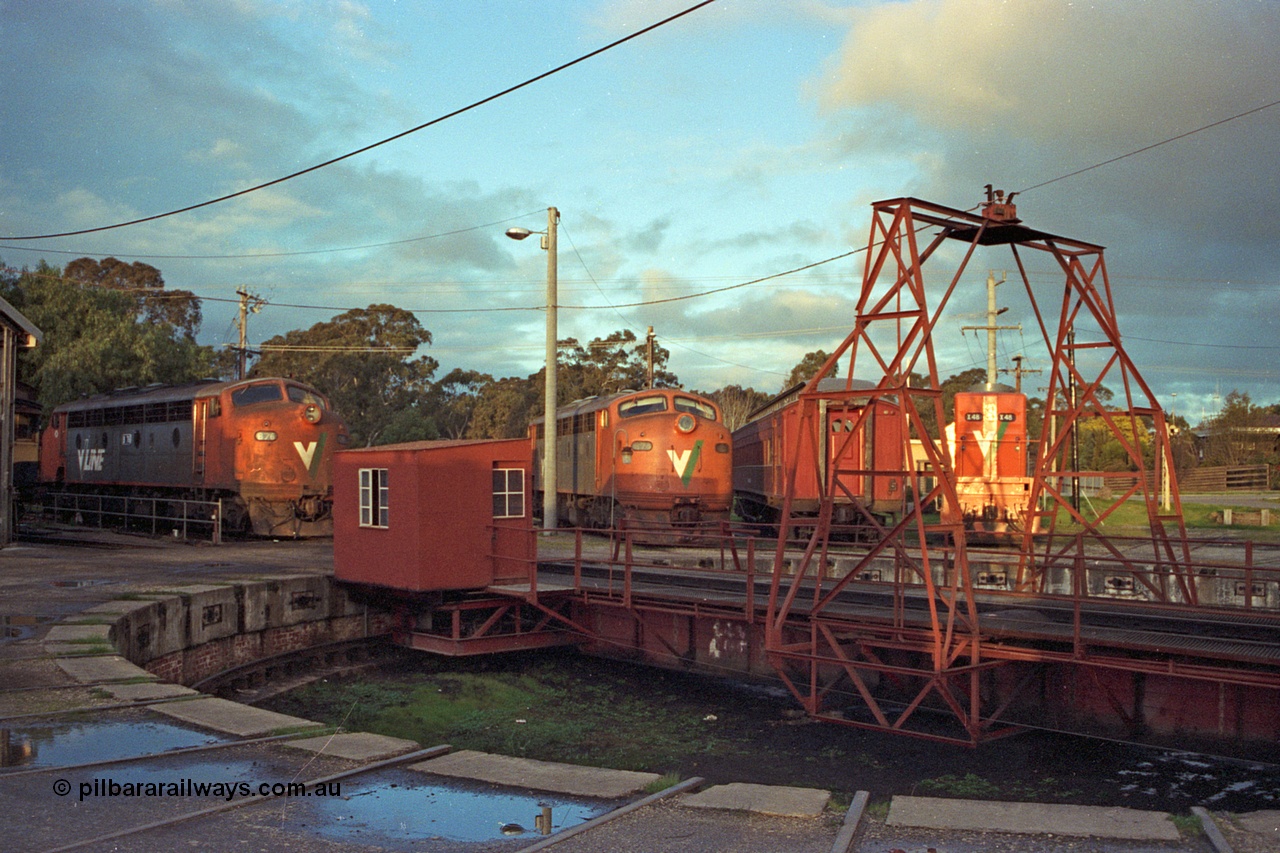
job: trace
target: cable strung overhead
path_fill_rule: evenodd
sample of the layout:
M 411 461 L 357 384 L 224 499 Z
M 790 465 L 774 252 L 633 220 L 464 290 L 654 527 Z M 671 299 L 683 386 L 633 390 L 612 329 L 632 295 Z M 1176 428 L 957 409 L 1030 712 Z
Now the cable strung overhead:
M 217 204 L 274 186 L 335 164 L 448 120 L 550 77 L 668 24 L 716 1 L 703 0 L 690 7 L 577 58 L 482 99 L 384 139 L 287 175 L 219 197 L 165 212 L 109 225 L 56 233 L 0 237 L 4 241 L 47 239 L 101 232 L 153 221 Z

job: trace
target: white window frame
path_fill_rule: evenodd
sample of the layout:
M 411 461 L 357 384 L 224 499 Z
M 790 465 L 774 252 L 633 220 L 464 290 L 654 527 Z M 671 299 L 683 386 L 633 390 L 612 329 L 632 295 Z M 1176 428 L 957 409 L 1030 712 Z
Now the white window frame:
M 498 519 L 523 518 L 527 516 L 525 494 L 525 470 L 521 468 L 506 468 L 494 467 L 493 472 L 494 487 L 493 492 L 493 518 Z M 513 503 L 518 505 L 518 512 L 513 511 Z M 501 477 L 501 489 L 497 480 Z
M 360 468 L 359 473 L 359 527 L 384 528 L 389 527 L 388 498 L 389 500 L 388 469 L 382 468 Z

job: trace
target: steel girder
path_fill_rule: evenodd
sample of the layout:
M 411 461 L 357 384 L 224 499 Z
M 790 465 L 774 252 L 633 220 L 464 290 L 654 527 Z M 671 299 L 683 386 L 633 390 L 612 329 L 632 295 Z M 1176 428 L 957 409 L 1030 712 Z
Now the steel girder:
M 924 737 L 940 737 L 912 726 L 912 715 L 931 694 L 956 717 L 971 744 L 1008 732 L 996 723 L 1004 709 L 983 709 L 977 675 L 1000 660 L 984 660 L 963 524 L 928 521 L 922 509 L 941 499 L 957 504 L 956 478 L 948 446 L 939 438 L 944 422 L 940 377 L 931 334 L 977 248 L 1009 245 L 1052 360 L 1049 399 L 1069 403 L 1049 405 L 1039 449 L 1015 587 L 1040 592 L 1059 560 L 1075 559 L 1082 534 L 1111 557 L 1133 562 L 1100 529 L 1107 516 L 1130 496 L 1144 499 L 1152 529 L 1151 556 L 1133 567 L 1134 578 L 1162 578 L 1151 590 L 1156 598 L 1194 602 L 1195 591 L 1176 484 L 1170 489 L 1174 512 L 1161 514 L 1143 450 L 1146 418 L 1154 425 L 1155 452 L 1172 484 L 1172 457 L 1161 409 L 1121 345 L 1101 247 L 1029 229 L 1018 220 L 1012 201 L 990 195 L 980 215 L 909 198 L 875 202 L 854 328 L 802 391 L 800 447 L 792 449 L 767 613 L 766 648 L 781 677 L 811 715 L 824 717 L 824 701 L 835 681 L 849 680 L 870 711 L 871 726 Z M 865 521 L 880 537 L 865 546 L 855 568 L 837 580 L 823 578 L 834 500 L 857 494 L 849 484 L 856 477 L 889 478 L 912 497 L 900 521 L 885 525 L 867 512 Z M 867 402 L 841 442 L 855 440 L 875 401 L 892 401 L 901 420 L 902 452 L 895 468 L 846 470 L 824 464 L 822 402 L 847 403 L 854 400 Z M 903 611 L 908 596 L 925 598 L 931 623 L 927 631 L 856 637 L 848 633 L 848 621 L 830 609 L 839 591 L 880 574 L 871 567 L 893 557 L 896 609 Z M 1069 438 L 1088 419 L 1097 419 L 1125 450 L 1134 470 L 1111 504 L 1091 518 L 1075 510 L 1064 486 L 1091 474 L 1072 464 Z M 880 651 L 900 650 L 911 647 L 914 680 L 924 686 L 902 714 L 891 720 L 877 704 L 860 674 L 871 670 L 907 679 L 907 672 L 880 661 Z M 1061 314 L 1053 334 L 1030 284 L 1019 248 L 1048 252 L 1065 274 Z M 948 239 L 968 243 L 960 263 L 934 304 L 928 300 L 923 265 Z M 799 465 L 813 466 L 821 486 L 818 519 L 800 517 L 791 510 Z M 1080 316 L 1091 318 L 1103 331 L 1103 342 L 1076 343 L 1073 331 Z M 1119 378 L 1123 394 L 1120 405 L 1105 409 L 1099 396 L 1103 381 Z M 1085 371 L 1075 357 L 1084 348 L 1104 354 L 1101 370 Z M 787 530 L 810 530 L 798 555 L 788 549 Z M 846 354 L 849 362 L 842 389 L 821 381 L 835 375 Z M 1064 510 L 1080 530 L 1060 531 L 1057 518 Z M 914 462 L 910 439 L 918 441 L 924 464 Z M 928 411 L 939 435 L 932 435 L 921 414 Z M 874 390 L 855 383 L 855 378 L 874 382 Z M 911 383 L 912 373 L 925 377 L 922 385 Z M 813 585 L 799 596 L 807 578 Z

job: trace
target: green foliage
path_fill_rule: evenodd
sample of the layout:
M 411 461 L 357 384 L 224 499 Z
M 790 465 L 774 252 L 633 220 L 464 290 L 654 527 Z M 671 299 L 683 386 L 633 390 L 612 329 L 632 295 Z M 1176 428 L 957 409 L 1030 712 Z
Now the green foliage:
M 1267 408 L 1253 404 L 1249 394 L 1234 390 L 1225 397 L 1221 411 L 1206 424 L 1209 432 L 1203 444 L 1202 464 L 1210 466 L 1273 463 L 1279 461 L 1274 452 L 1274 436 L 1261 429 L 1273 421 Z
M 830 358 L 830 354 L 822 350 L 818 350 L 806 354 L 798 364 L 794 366 L 780 390 L 784 391 L 809 380 L 818 373 L 824 363 Z
M 769 395 L 749 387 L 745 388 L 738 385 L 730 385 L 715 391 L 698 393 L 716 402 L 720 407 L 726 425 L 731 432 L 746 423 L 748 416 L 755 410 L 771 399 Z
M 583 676 L 545 659 L 519 671 L 447 671 L 406 677 L 402 682 L 318 684 L 294 691 L 291 698 L 311 717 L 335 725 L 410 739 L 425 745 L 449 743 L 458 748 L 597 766 L 660 772 L 677 765 L 689 755 L 732 748 L 719 738 L 700 703 L 677 699 L 661 705 L 630 693 L 625 678 L 602 675 L 598 667 Z
M 557 387 L 558 405 L 589 397 L 617 393 L 624 390 L 639 390 L 649 387 L 648 372 L 648 349 L 646 343 L 637 343 L 637 337 L 629 330 L 620 330 L 602 338 L 595 338 L 584 347 L 574 337 L 559 341 Z M 655 343 L 653 347 L 653 387 L 678 387 L 677 377 L 664 369 L 670 352 Z M 544 386 L 545 369 L 531 379 Z
M 428 356 L 413 357 L 420 346 L 431 343 L 431 333 L 421 327 L 413 313 L 387 304 L 374 304 L 365 309 L 354 309 L 305 330 L 295 330 L 267 340 L 260 346 L 263 354 L 250 371 L 252 376 L 288 375 L 313 385 L 326 394 L 347 423 L 354 445 L 379 443 L 393 416 L 428 396 L 438 361 Z
M 467 428 L 467 437 L 478 439 L 517 438 L 527 434 L 530 421 L 542 413 L 543 386 L 532 379 L 520 379 L 512 377 L 493 381 L 478 390 Z
M 158 292 L 164 285 L 154 268 L 107 259 L 100 264 L 87 258 L 73 262 L 68 268 L 77 270 L 79 277 L 68 277 L 58 268 L 42 262 L 34 269 L 11 273 L 0 280 L 0 293 L 44 333 L 42 345 L 22 354 L 19 364 L 19 379 L 37 388 L 37 399 L 46 410 L 78 397 L 125 387 L 159 383 L 182 383 L 211 375 L 213 350 L 196 344 L 193 337 L 199 322 L 199 300 L 179 296 L 178 301 L 188 303 L 182 326 L 175 325 L 148 305 L 165 303 Z M 125 286 L 131 281 L 147 290 L 143 296 Z
M 494 381 L 492 375 L 456 368 L 439 381 L 432 390 L 431 405 L 438 430 L 445 437 L 455 439 L 468 437 L 473 412 L 480 400 L 482 394 Z M 485 436 L 490 437 L 506 437 L 502 436 Z

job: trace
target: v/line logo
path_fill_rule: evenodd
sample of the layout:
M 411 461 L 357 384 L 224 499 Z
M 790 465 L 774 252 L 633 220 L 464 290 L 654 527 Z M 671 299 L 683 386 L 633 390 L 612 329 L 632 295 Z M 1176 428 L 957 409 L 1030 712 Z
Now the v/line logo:
M 673 448 L 666 451 L 675 471 L 680 478 L 683 485 L 688 486 L 699 459 L 703 440 L 697 440 L 693 448 L 687 449 L 678 455 Z
M 101 472 L 104 468 L 105 449 L 82 449 L 77 451 L 79 464 L 81 472 L 96 471 Z

